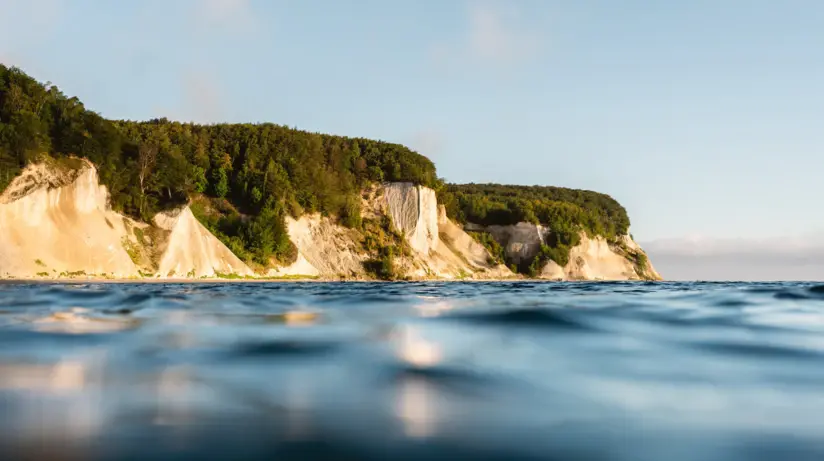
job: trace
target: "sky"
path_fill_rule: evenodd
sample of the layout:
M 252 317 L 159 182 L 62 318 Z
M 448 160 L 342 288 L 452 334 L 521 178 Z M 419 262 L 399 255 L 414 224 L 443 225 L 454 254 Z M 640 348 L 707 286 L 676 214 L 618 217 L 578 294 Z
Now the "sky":
M 99 0 L 0 0 L 0 62 L 16 65 L 42 81 L 50 81 L 106 117 L 121 119 L 167 118 L 201 122 L 271 122 L 327 133 L 378 138 L 408 145 L 434 160 L 440 175 L 450 181 L 554 185 L 608 192 L 629 210 L 634 237 L 642 242 L 746 239 L 754 242 L 772 237 L 823 234 L 824 218 L 818 203 L 824 195 L 824 2 L 813 0 L 693 0 L 686 2 L 647 0 L 161 0 L 114 2 Z

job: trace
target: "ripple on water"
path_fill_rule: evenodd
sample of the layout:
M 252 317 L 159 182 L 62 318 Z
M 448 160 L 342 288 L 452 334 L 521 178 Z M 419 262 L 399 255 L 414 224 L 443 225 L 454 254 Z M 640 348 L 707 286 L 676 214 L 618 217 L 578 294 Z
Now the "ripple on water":
M 594 326 L 587 323 L 582 315 L 577 316 L 570 311 L 564 311 L 560 309 L 536 308 L 523 309 L 491 310 L 491 311 L 454 314 L 442 317 L 445 320 L 450 320 L 502 328 L 519 326 L 561 330 L 571 330 L 578 331 L 595 330 Z
M 507 459 L 581 459 L 627 461 L 749 461 L 755 459 L 821 460 L 824 374 L 824 285 L 805 283 L 563 283 L 520 281 L 513 282 L 391 283 L 0 284 L 0 459 L 18 459 L 6 449 L 24 447 L 19 453 L 76 459 L 179 459 L 182 453 L 198 459 Z

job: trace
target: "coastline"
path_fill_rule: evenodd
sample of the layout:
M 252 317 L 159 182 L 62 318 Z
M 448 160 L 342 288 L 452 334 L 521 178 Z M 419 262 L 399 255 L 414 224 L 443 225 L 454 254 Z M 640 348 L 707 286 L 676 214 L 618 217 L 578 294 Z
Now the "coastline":
M 0 285 L 25 284 L 163 284 L 201 284 L 244 283 L 381 283 L 420 283 L 424 282 L 463 283 L 523 282 L 558 283 L 582 283 L 647 282 L 656 282 L 656 280 L 629 279 L 625 280 L 557 280 L 537 278 L 518 277 L 500 278 L 483 278 L 443 279 L 433 278 L 388 280 L 370 279 L 309 277 L 259 278 L 168 278 L 164 279 L 152 278 L 141 279 L 119 278 L 103 278 L 92 277 L 88 278 L 60 278 L 56 279 L 38 278 L 12 278 L 0 279 Z

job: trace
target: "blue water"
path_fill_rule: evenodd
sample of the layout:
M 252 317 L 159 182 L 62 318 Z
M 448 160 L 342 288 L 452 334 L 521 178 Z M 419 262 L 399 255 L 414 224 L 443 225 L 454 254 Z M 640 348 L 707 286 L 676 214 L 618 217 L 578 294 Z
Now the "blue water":
M 250 459 L 421 460 L 442 459 L 679 461 L 824 460 L 824 287 L 812 284 L 678 283 L 516 283 L 303 283 L 0 285 L 0 459 L 144 460 L 155 459 Z

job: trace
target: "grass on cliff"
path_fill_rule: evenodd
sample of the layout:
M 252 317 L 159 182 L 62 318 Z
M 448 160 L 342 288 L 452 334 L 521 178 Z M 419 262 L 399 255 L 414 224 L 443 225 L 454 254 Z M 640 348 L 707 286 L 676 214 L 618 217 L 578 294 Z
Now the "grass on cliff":
M 471 231 L 467 233 L 476 241 L 485 247 L 489 254 L 488 264 L 505 264 L 505 252 L 504 248 L 490 233 L 481 231 Z
M 629 254 L 628 259 L 633 262 L 636 272 L 640 278 L 645 279 L 650 279 L 653 277 L 647 271 L 648 264 L 648 260 L 647 256 L 643 253 L 639 251 L 636 251 Z
M 211 198 L 201 195 L 195 198 L 190 205 L 190 209 L 196 218 L 240 259 L 253 266 L 258 266 L 265 270 L 274 264 L 287 265 L 293 263 L 297 258 L 297 250 L 289 237 L 282 211 L 270 207 L 255 216 L 243 216 L 228 200 Z
M 395 229 L 389 216 L 382 215 L 378 218 L 362 219 L 362 249 L 371 256 L 363 265 L 366 272 L 373 277 L 382 280 L 399 280 L 402 276 L 397 267 L 396 257 L 410 257 L 411 249 L 401 233 Z

